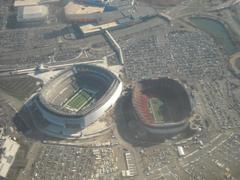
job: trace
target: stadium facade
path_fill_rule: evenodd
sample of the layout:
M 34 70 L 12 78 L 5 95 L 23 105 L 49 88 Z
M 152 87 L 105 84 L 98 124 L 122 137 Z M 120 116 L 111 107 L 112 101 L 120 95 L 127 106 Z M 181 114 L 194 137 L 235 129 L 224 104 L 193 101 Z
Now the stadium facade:
M 191 100 L 192 99 L 191 94 L 187 91 L 187 87 L 182 85 L 178 80 L 174 80 L 169 78 L 161 78 L 155 79 L 143 80 L 137 83 L 133 89 L 132 98 L 132 102 L 133 114 L 138 123 L 143 130 L 148 133 L 164 137 L 173 136 L 185 130 L 189 127 L 189 122 L 188 120 L 192 113 L 193 104 Z
M 90 65 L 78 65 L 65 71 L 47 83 L 37 95 L 32 99 L 30 107 L 33 119 L 34 126 L 42 132 L 50 136 L 61 138 L 77 138 L 81 136 L 81 131 L 96 121 L 108 111 L 117 101 L 121 94 L 123 86 L 121 80 L 113 73 L 101 67 Z

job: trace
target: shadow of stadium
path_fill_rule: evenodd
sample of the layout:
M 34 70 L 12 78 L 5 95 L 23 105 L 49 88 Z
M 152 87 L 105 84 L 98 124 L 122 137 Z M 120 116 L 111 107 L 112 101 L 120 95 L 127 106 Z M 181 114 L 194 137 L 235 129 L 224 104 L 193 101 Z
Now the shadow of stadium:
M 170 139 L 174 137 L 172 136 L 162 136 L 150 133 L 145 130 L 142 124 L 139 123 L 134 116 L 132 112 L 133 111 L 131 103 L 131 93 L 128 93 L 127 95 L 120 98 L 117 103 L 115 108 L 116 124 L 116 125 L 118 132 L 122 139 L 131 144 L 134 146 L 148 147 L 165 142 L 166 139 Z M 182 133 L 175 136 L 178 140 L 187 138 L 191 137 L 194 133 L 190 128 L 188 129 Z
M 46 135 L 42 133 L 34 126 L 33 121 L 31 115 L 29 111 L 26 107 L 27 106 L 23 106 L 18 113 L 17 112 L 13 118 L 13 123 L 14 123 L 16 128 L 18 132 L 22 134 L 27 138 L 29 138 L 33 140 L 39 140 L 41 141 L 46 140 L 59 141 L 63 139 L 58 138 L 54 138 Z
M 160 138 L 147 133 L 138 123 L 133 116 L 131 107 L 131 94 L 128 94 L 128 95 L 121 97 L 118 101 L 115 108 L 116 124 L 117 129 L 119 134 L 122 138 L 122 139 L 131 144 L 135 146 L 144 146 L 146 147 L 158 144 L 164 142 L 164 138 Z

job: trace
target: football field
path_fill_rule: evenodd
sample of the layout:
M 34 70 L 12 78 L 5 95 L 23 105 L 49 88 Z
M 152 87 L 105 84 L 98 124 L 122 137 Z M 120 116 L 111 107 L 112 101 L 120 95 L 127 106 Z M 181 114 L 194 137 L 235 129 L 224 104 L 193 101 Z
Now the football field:
M 157 123 L 163 123 L 164 121 L 163 115 L 161 109 L 162 111 L 162 109 L 164 105 L 164 104 L 160 99 L 156 98 L 150 98 L 148 104 L 150 111 L 152 114 L 154 118 L 156 124 Z
M 92 96 L 89 92 L 84 89 L 79 90 L 72 98 L 71 98 L 65 103 L 64 107 L 70 110 L 77 111 L 79 111 L 80 110 L 92 100 Z

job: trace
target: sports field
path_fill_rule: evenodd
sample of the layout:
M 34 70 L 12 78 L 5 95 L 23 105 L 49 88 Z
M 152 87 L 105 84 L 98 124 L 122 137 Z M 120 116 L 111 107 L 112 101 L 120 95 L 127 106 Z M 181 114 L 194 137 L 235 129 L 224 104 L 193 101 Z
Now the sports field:
M 150 98 L 148 102 L 148 105 L 149 109 L 153 116 L 155 121 L 155 123 L 159 124 L 164 122 L 164 120 L 162 112 L 164 104 L 160 99 L 156 98 Z
M 91 93 L 90 93 L 86 90 L 84 89 L 79 90 L 72 98 L 71 98 L 65 103 L 64 107 L 71 110 L 75 111 L 79 111 L 80 110 L 91 101 L 93 97 L 92 97 Z

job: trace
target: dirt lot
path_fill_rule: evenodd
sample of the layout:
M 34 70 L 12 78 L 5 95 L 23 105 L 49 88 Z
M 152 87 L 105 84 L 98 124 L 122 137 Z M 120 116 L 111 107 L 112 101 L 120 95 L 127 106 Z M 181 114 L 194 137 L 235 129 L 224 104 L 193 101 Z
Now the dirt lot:
M 30 76 L 25 75 L 21 75 L 19 76 L 13 76 L 9 77 L 9 76 L 0 78 L 0 85 L 1 89 L 5 91 L 6 93 L 15 97 L 21 100 L 25 100 L 24 99 L 29 97 L 38 89 L 41 82 L 41 81 Z

